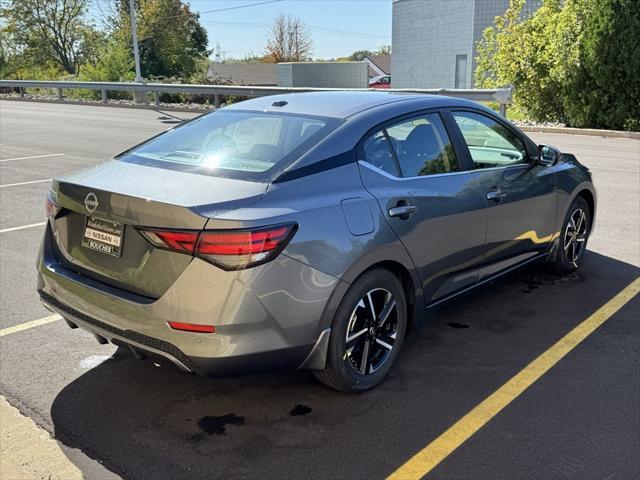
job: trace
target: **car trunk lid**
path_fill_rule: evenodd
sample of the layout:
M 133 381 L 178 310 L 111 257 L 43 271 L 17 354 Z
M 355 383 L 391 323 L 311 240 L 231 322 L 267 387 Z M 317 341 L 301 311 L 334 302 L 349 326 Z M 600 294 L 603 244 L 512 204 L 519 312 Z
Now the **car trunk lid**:
M 266 192 L 265 184 L 170 170 L 115 161 L 106 164 L 56 179 L 52 187 L 54 197 L 61 210 L 52 223 L 56 253 L 59 261 L 67 268 L 115 287 L 151 298 L 158 298 L 167 290 L 192 260 L 192 256 L 153 247 L 137 230 L 142 227 L 189 230 L 201 230 L 212 215 L 254 203 Z

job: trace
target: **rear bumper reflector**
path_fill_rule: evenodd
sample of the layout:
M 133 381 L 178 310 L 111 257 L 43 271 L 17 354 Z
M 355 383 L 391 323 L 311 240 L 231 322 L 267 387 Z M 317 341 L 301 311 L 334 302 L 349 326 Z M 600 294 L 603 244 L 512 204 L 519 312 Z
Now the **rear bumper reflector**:
M 177 330 L 193 332 L 204 333 L 215 333 L 215 326 L 211 325 L 192 324 L 179 322 L 167 322 L 172 329 Z

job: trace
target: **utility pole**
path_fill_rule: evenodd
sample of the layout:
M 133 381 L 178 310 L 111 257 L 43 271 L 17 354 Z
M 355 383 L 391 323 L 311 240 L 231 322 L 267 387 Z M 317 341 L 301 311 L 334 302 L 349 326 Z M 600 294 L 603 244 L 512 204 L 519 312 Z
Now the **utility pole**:
M 129 0 L 130 14 L 132 33 L 133 43 L 133 47 L 135 63 L 136 76 L 135 81 L 141 83 L 144 81 L 141 75 L 139 54 L 137 34 L 136 17 L 134 4 L 134 0 Z
M 300 57 L 299 45 L 298 34 L 298 30 L 299 26 L 296 22 L 293 28 L 294 39 L 293 42 L 293 52 L 291 52 L 293 57 L 293 61 L 297 62 L 301 61 L 299 57 Z

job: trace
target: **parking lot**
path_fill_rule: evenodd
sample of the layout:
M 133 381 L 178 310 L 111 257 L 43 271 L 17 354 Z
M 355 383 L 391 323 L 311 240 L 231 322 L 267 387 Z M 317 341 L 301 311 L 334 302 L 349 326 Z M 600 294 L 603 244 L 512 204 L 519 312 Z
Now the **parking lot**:
M 536 267 L 508 276 L 429 312 L 411 334 L 389 378 L 375 390 L 356 396 L 343 395 L 319 384 L 309 372 L 297 371 L 218 379 L 188 375 L 172 367 L 137 360 L 111 345 L 100 345 L 87 333 L 69 328 L 40 305 L 35 289 L 35 260 L 45 221 L 44 202 L 50 178 L 98 163 L 194 114 L 119 108 L 0 101 L 0 395 L 66 446 L 76 448 L 124 479 L 221 478 L 382 478 L 392 474 L 459 421 L 465 430 L 465 416 L 578 325 L 583 323 L 640 277 L 640 140 L 551 134 L 530 134 L 537 143 L 549 143 L 574 154 L 592 170 L 600 199 L 595 228 L 583 268 L 568 277 L 555 277 Z M 444 444 L 443 460 L 427 468 L 425 462 L 412 464 L 429 479 L 489 478 L 494 479 L 636 479 L 640 477 L 640 301 L 639 295 L 610 312 L 603 324 L 485 422 L 467 440 Z M 71 459 L 90 479 L 100 475 L 93 464 Z

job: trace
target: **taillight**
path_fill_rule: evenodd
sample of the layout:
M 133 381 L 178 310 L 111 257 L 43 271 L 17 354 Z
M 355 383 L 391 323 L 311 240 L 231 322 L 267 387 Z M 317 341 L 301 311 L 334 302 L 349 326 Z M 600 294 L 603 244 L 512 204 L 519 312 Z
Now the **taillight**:
M 246 268 L 267 262 L 276 257 L 286 245 L 295 232 L 295 223 L 264 228 L 247 230 L 211 231 L 204 231 L 200 234 L 196 248 L 196 255 L 226 270 L 233 270 Z
M 140 231 L 151 244 L 158 248 L 166 249 L 195 256 L 214 264 L 225 270 L 235 270 L 247 268 L 268 262 L 276 257 L 287 244 L 295 232 L 296 224 L 286 224 L 269 227 L 241 230 L 205 230 L 200 232 L 153 229 L 140 229 Z
M 140 231 L 151 244 L 158 248 L 166 249 L 188 254 L 193 254 L 199 233 L 198 231 L 180 231 L 170 230 L 148 229 L 150 230 L 142 229 Z
M 50 190 L 47 195 L 45 203 L 45 208 L 47 216 L 51 218 L 55 218 L 60 211 L 61 207 L 57 203 L 55 199 L 55 195 L 53 191 Z

